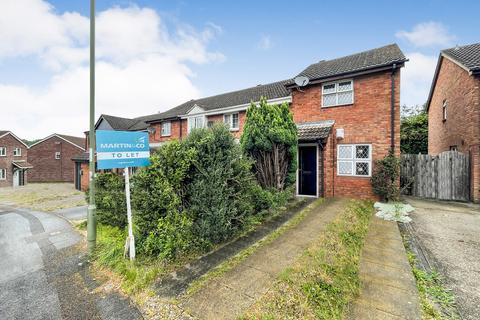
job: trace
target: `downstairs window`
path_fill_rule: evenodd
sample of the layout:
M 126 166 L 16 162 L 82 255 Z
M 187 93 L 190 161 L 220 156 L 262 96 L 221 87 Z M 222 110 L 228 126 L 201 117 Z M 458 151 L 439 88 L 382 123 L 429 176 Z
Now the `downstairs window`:
M 367 144 L 342 144 L 337 146 L 337 175 L 342 176 L 360 176 L 367 177 L 371 176 L 371 161 L 372 163 L 371 154 L 371 145 Z

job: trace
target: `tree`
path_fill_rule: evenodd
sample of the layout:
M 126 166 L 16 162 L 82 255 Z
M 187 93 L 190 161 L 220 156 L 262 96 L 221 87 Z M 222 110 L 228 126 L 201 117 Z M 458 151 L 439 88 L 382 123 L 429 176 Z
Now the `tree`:
M 420 108 L 419 106 L 409 107 L 404 106 L 402 111 L 401 128 L 400 132 L 401 138 L 401 152 L 409 154 L 428 153 L 428 115 L 426 112 L 424 107 Z
M 253 103 L 248 109 L 246 115 L 246 120 L 243 134 L 241 138 L 241 143 L 244 150 L 254 161 L 254 166 L 257 179 L 262 187 L 267 188 L 274 188 L 278 190 L 282 190 L 287 186 L 295 182 L 297 142 L 297 129 L 289 109 L 288 104 L 274 105 L 269 105 L 264 97 L 258 106 Z
M 381 201 L 398 200 L 399 196 L 399 181 L 398 181 L 400 170 L 400 161 L 392 152 L 388 152 L 390 153 L 382 159 L 375 161 L 375 164 L 371 180 L 373 191 L 375 194 L 379 196 Z

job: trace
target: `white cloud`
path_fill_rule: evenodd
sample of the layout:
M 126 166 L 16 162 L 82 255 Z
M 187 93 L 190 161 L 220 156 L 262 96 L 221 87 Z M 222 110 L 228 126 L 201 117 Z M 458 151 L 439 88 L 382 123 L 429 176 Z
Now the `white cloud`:
M 97 14 L 97 42 L 96 94 L 97 116 L 102 113 L 133 117 L 166 110 L 188 99 L 198 97 L 200 93 L 192 82 L 194 75 L 186 63 L 200 64 L 223 61 L 225 57 L 220 52 L 213 52 L 208 49 L 209 42 L 222 33 L 221 27 L 208 22 L 203 30 L 197 30 L 187 25 L 179 25 L 172 31 L 163 23 L 160 15 L 152 9 L 130 6 L 125 8 L 114 7 Z M 0 116 L 0 128 L 8 129 L 25 138 L 38 138 L 55 132 L 79 135 L 88 128 L 89 78 L 88 59 L 89 19 L 75 12 L 57 14 L 51 5 L 41 0 L 9 0 L 0 2 L 0 61 L 22 57 L 36 61 L 47 68 L 50 79 L 43 87 L 35 87 L 12 85 L 4 81 L 0 83 L 0 105 L 13 111 Z
M 268 35 L 262 35 L 258 44 L 258 48 L 262 50 L 268 50 L 273 47 L 273 43 L 270 36 Z
M 412 31 L 407 31 L 403 30 L 396 33 L 397 37 L 408 41 L 412 44 L 417 47 L 424 47 L 437 46 L 446 47 L 452 45 L 452 44 L 456 37 L 448 32 L 448 30 L 443 24 L 436 22 L 431 21 L 417 24 L 413 27 Z
M 422 105 L 426 102 L 437 63 L 437 56 L 430 56 L 417 52 L 413 52 L 406 55 L 409 60 L 406 64 L 406 67 L 402 69 L 401 80 L 401 104 L 409 106 Z

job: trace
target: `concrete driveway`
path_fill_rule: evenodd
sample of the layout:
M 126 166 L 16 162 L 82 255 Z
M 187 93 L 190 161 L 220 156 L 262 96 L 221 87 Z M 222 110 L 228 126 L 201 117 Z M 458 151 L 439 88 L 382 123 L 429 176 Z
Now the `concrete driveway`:
M 412 230 L 420 246 L 426 254 L 427 259 L 445 278 L 447 288 L 452 289 L 456 297 L 459 313 L 463 319 L 480 319 L 480 206 L 472 204 L 449 202 L 431 201 L 414 198 L 405 198 L 416 209 L 411 216 L 413 220 L 411 224 Z
M 54 214 L 14 208 L 0 204 L 0 319 L 140 319 L 141 315 L 136 308 L 129 304 L 129 300 L 115 293 L 108 293 L 95 290 L 100 286 L 90 273 L 82 244 L 82 238 L 71 226 L 67 220 Z

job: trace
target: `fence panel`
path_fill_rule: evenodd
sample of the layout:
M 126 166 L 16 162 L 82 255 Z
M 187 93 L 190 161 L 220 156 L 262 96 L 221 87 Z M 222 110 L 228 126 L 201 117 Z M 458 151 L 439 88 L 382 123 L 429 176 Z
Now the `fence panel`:
M 436 156 L 417 154 L 403 154 L 401 157 L 401 178 L 402 193 L 419 197 L 446 200 L 450 200 L 469 201 L 469 186 L 470 176 L 469 158 L 467 155 L 454 151 L 447 151 Z

